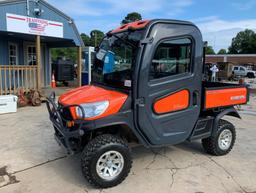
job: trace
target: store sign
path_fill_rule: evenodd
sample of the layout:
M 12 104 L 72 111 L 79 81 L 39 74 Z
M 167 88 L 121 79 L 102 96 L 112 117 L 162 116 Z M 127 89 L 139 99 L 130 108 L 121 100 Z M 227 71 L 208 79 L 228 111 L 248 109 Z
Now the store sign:
M 54 37 L 63 38 L 63 23 L 52 21 L 36 18 L 7 13 L 6 15 L 7 27 L 7 31 L 30 34 Z

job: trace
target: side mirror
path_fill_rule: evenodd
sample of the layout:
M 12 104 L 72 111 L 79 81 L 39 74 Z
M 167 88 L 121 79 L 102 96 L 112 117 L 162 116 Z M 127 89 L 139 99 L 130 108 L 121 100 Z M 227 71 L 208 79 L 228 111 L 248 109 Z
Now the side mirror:
M 96 46 L 94 49 L 95 52 L 98 52 L 99 50 L 99 46 Z
M 110 31 L 106 33 L 106 35 L 108 38 L 112 37 L 112 33 L 111 32 L 113 31 Z

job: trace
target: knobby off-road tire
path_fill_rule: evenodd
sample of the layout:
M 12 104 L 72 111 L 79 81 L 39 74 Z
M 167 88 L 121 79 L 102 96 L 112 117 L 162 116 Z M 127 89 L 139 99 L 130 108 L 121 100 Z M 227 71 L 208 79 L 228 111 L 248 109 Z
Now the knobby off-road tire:
M 127 144 L 120 138 L 114 135 L 104 134 L 105 135 L 98 136 L 89 142 L 83 151 L 81 158 L 81 162 L 82 172 L 87 181 L 92 185 L 99 188 L 107 188 L 115 186 L 121 183 L 128 175 L 130 171 L 132 164 L 131 152 Z M 110 172 L 116 174 L 111 177 Z M 112 167 L 113 171 L 108 169 Z M 117 164 L 112 166 L 111 163 Z M 113 170 L 118 167 L 120 169 Z M 102 166 L 104 169 L 101 170 Z M 104 171 L 107 167 L 106 172 Z M 103 175 L 105 174 L 110 176 Z
M 217 132 L 215 136 L 212 136 L 208 138 L 202 139 L 202 145 L 206 152 L 212 155 L 220 156 L 228 154 L 232 149 L 234 145 L 236 138 L 236 131 L 234 125 L 227 121 L 221 119 L 218 124 Z M 231 140 L 230 138 L 231 135 Z M 226 147 L 225 145 L 226 143 Z

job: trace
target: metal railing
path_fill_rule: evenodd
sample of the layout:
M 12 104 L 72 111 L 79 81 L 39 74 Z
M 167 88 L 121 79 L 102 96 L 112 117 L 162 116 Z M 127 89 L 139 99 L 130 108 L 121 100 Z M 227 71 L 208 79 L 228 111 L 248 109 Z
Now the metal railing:
M 17 94 L 19 89 L 23 89 L 26 93 L 27 92 L 31 89 L 36 89 L 37 87 L 37 66 L 13 65 L 0 65 L 0 95 L 15 94 Z

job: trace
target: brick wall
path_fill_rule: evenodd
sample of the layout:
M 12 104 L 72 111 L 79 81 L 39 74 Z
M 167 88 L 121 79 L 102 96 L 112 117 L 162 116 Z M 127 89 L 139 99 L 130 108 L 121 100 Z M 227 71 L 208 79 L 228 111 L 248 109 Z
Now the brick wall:
M 238 56 L 233 56 L 235 55 L 229 56 L 230 55 L 222 56 L 215 56 L 207 55 L 206 58 L 206 62 L 209 63 L 211 63 L 225 62 L 234 63 L 232 64 L 236 65 L 251 64 L 256 65 L 256 55 L 250 56 L 247 55 L 241 56 L 242 55 Z
M 206 63 L 213 63 L 224 62 L 224 57 L 216 57 L 206 56 Z

